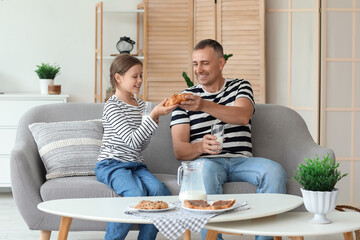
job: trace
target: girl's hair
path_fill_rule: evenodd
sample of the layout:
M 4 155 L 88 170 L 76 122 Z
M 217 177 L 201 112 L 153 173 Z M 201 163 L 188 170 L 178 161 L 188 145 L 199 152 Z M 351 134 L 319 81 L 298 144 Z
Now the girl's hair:
M 116 83 L 115 74 L 117 73 L 123 76 L 129 69 L 135 65 L 139 64 L 143 66 L 142 62 L 137 58 L 131 56 L 127 54 L 121 54 L 115 58 L 112 63 L 110 67 L 110 82 L 112 89 L 112 94 L 114 94 L 116 90 Z

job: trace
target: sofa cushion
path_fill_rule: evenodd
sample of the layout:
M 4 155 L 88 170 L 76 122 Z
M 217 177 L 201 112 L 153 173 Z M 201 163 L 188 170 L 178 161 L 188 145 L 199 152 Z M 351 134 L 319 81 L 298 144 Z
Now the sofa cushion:
M 90 198 L 111 197 L 115 197 L 117 196 L 115 192 L 105 184 L 98 181 L 96 176 L 79 176 L 77 177 L 72 177 L 60 178 L 52 179 L 47 181 L 41 186 L 40 190 L 40 194 L 44 202 L 45 201 L 57 199 L 74 198 Z
M 103 129 L 101 120 L 91 120 L 87 121 L 56 122 L 46 123 L 36 123 L 29 125 L 29 129 L 31 130 L 39 151 L 40 156 L 47 172 L 46 179 L 52 179 L 61 177 L 94 175 L 94 170 L 102 143 Z

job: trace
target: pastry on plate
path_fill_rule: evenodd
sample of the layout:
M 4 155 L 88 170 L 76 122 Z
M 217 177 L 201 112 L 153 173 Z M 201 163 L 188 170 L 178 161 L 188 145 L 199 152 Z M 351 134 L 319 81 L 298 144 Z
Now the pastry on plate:
M 155 201 L 143 200 L 139 202 L 134 208 L 139 209 L 167 209 L 169 207 L 167 203 L 163 201 Z
M 215 210 L 226 209 L 232 207 L 236 201 L 235 199 L 231 199 L 227 200 L 219 200 L 215 201 L 211 204 L 209 203 L 205 200 L 184 200 L 184 205 L 189 208 L 195 209 L 210 210 Z

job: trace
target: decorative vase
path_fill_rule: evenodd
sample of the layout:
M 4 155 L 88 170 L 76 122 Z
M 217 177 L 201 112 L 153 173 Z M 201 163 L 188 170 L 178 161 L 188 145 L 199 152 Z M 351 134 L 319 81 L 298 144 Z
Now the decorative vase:
M 41 94 L 46 95 L 48 94 L 48 87 L 49 85 L 53 85 L 54 84 L 54 80 L 52 79 L 40 79 L 40 90 Z
M 48 94 L 53 95 L 57 95 L 61 94 L 61 85 L 48 85 Z
M 336 202 L 338 194 L 338 189 L 336 189 L 336 188 L 331 191 L 312 191 L 306 190 L 302 187 L 301 190 L 303 197 L 305 207 L 309 212 L 314 213 L 314 217 L 309 221 L 312 223 L 324 224 L 331 223 L 331 221 L 330 220 L 326 218 L 326 214 L 334 210 L 336 205 Z

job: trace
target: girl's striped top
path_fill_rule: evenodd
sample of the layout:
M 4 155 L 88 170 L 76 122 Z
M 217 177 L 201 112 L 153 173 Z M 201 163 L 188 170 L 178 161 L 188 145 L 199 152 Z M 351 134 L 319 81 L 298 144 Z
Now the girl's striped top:
M 170 126 L 173 126 L 179 124 L 190 124 L 190 142 L 192 143 L 201 142 L 204 135 L 211 133 L 211 125 L 217 123 L 221 123 L 225 124 L 225 130 L 223 147 L 222 152 L 216 155 L 204 154 L 201 157 L 252 157 L 251 126 L 251 119 L 247 125 L 241 125 L 227 124 L 204 112 L 196 111 L 186 111 L 179 107 L 173 111 Z M 200 84 L 198 84 L 190 88 L 184 90 L 183 92 L 194 94 L 199 96 L 205 100 L 214 102 L 218 104 L 229 106 L 234 106 L 235 99 L 242 98 L 247 98 L 251 101 L 253 105 L 255 104 L 251 84 L 247 81 L 243 79 L 226 79 L 224 85 L 221 90 L 215 93 L 207 93 Z
M 104 105 L 102 120 L 103 120 L 104 133 L 102 142 L 103 144 L 100 150 L 100 154 L 98 158 L 98 162 L 105 159 L 115 159 L 124 162 L 137 162 L 142 163 L 144 159 L 141 153 L 148 145 L 152 135 L 158 126 L 153 119 L 149 117 L 145 118 L 142 124 L 142 114 L 144 111 L 145 102 L 137 98 L 138 106 L 132 106 L 122 101 L 113 94 Z

